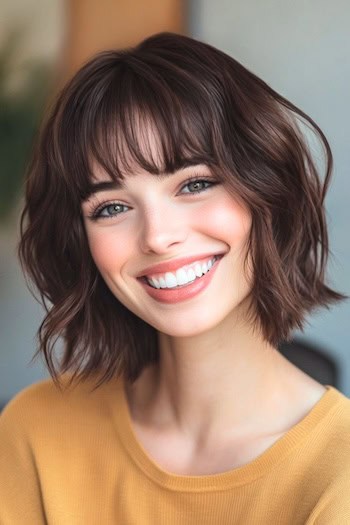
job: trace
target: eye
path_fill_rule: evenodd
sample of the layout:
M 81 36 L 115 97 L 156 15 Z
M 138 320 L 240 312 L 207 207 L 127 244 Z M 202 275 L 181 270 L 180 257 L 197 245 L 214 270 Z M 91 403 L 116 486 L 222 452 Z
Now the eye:
M 218 184 L 218 181 L 211 179 L 207 179 L 195 177 L 193 177 L 186 181 L 182 188 L 184 188 L 188 187 L 188 188 L 192 187 L 192 191 L 186 192 L 184 193 L 194 194 L 199 193 L 208 189 L 217 184 Z M 204 186 L 207 185 L 209 186 Z
M 105 204 L 96 208 L 90 217 L 93 219 L 104 218 L 111 218 L 123 213 L 122 209 L 127 208 L 129 208 L 128 207 L 120 203 L 116 202 L 107 204 Z
M 126 212 L 124 211 L 130 207 L 118 202 L 112 202 L 108 203 L 104 202 L 99 205 L 97 205 L 89 216 L 91 220 L 96 221 L 101 218 L 104 219 L 114 218 Z M 214 179 L 199 178 L 198 175 L 192 177 L 185 182 L 181 188 L 182 192 L 189 195 L 194 195 L 205 191 L 218 184 L 220 182 Z M 191 191 L 182 191 L 187 188 Z

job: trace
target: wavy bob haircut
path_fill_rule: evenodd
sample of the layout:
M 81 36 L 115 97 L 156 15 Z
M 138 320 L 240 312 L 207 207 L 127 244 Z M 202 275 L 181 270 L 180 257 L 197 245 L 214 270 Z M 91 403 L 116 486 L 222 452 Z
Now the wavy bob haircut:
M 90 195 L 94 166 L 99 165 L 113 180 L 122 179 L 130 168 L 130 160 L 155 176 L 168 174 L 188 165 L 206 164 L 235 196 L 240 198 L 250 211 L 252 222 L 248 246 L 252 262 L 251 321 L 260 324 L 265 339 L 275 346 L 289 338 L 292 330 L 303 328 L 306 314 L 315 308 L 328 305 L 346 297 L 325 285 L 325 268 L 329 249 L 324 207 L 324 201 L 332 170 L 332 155 L 326 136 L 312 119 L 234 59 L 211 46 L 188 37 L 170 33 L 162 33 L 149 37 L 133 49 L 105 51 L 97 55 L 79 70 L 58 96 L 42 126 L 26 179 L 25 205 L 21 218 L 21 237 L 18 250 L 20 261 L 26 275 L 39 291 L 46 315 L 38 331 L 38 348 L 34 357 L 43 353 L 53 379 L 58 381 L 58 372 L 72 372 L 74 378 L 83 379 L 96 373 L 100 376 L 99 385 L 117 373 L 134 382 L 145 366 L 159 359 L 156 330 L 123 306 L 106 286 L 90 255 L 80 204 Z M 310 129 L 321 145 L 325 161 L 323 178 L 300 125 Z M 160 158 L 153 158 L 142 134 L 143 125 L 150 127 L 159 140 Z M 55 357 L 56 341 L 61 338 L 65 344 L 60 360 Z

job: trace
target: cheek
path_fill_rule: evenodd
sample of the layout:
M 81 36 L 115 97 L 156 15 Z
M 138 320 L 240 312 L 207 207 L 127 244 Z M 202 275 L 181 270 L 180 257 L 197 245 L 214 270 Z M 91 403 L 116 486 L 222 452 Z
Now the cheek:
M 247 265 L 243 265 L 246 254 L 247 246 L 252 223 L 251 213 L 240 204 L 233 200 L 231 196 L 227 196 L 216 204 L 208 207 L 205 220 L 206 228 L 206 233 L 214 238 L 218 239 L 225 243 L 229 248 L 230 252 L 230 264 L 238 281 L 239 287 L 236 281 L 236 289 L 242 288 L 242 293 L 245 293 L 250 287 L 252 283 L 252 268 L 250 255 L 248 256 Z
M 128 250 L 128 244 L 127 239 L 119 239 L 116 243 L 115 233 L 113 236 L 112 227 L 110 232 L 103 231 L 90 233 L 88 235 L 89 246 L 92 257 L 97 267 L 100 271 L 102 273 L 108 272 L 112 267 L 115 270 L 123 265 L 125 258 L 127 258 Z M 122 250 L 119 248 L 123 246 Z
M 251 226 L 251 217 L 249 211 L 245 209 L 239 204 L 229 197 L 218 200 L 217 203 L 212 203 L 203 210 L 203 213 L 200 218 L 206 226 L 210 230 L 210 234 L 228 243 L 234 242 L 240 244 L 245 242 L 249 234 Z

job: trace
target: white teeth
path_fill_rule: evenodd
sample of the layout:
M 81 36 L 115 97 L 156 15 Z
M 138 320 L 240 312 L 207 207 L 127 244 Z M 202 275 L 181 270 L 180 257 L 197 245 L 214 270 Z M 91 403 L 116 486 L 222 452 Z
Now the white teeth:
M 161 286 L 160 282 L 157 279 L 153 278 L 151 279 L 149 279 L 149 280 L 155 288 L 159 289 Z
M 176 271 L 176 276 L 177 284 L 180 285 L 186 284 L 188 281 L 188 277 L 186 272 L 184 269 L 180 269 Z
M 194 281 L 196 279 L 196 275 L 193 269 L 191 268 L 190 268 L 187 273 L 188 277 L 188 281 Z
M 194 268 L 190 268 L 186 271 L 182 268 L 178 269 L 175 274 L 171 272 L 167 272 L 164 277 L 156 278 L 146 278 L 149 284 L 155 288 L 172 288 L 190 283 L 199 278 L 210 270 L 217 258 L 216 256 L 206 263 L 197 263 Z
M 197 277 L 201 277 L 202 275 L 203 274 L 201 265 L 198 262 L 195 266 L 194 271 L 195 269 L 195 273 Z
M 167 288 L 172 288 L 178 285 L 176 278 L 171 272 L 167 272 L 165 275 L 165 280 Z

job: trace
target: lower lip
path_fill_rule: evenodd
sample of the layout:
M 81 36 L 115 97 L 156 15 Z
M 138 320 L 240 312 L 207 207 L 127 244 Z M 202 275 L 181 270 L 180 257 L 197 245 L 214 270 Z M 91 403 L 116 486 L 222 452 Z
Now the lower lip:
M 216 260 L 210 270 L 200 278 L 197 279 L 191 283 L 181 287 L 167 288 L 163 289 L 161 288 L 157 289 L 152 287 L 140 278 L 140 281 L 144 288 L 151 297 L 156 300 L 163 303 L 171 304 L 190 299 L 206 289 L 211 281 L 222 258 L 220 255 L 220 258 Z

